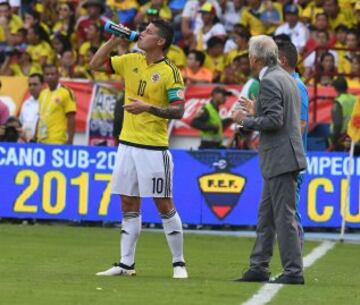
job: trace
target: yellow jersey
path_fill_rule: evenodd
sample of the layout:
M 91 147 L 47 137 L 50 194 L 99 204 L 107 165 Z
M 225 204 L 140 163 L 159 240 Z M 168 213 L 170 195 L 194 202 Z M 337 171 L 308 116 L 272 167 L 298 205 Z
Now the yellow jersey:
M 206 53 L 205 56 L 204 67 L 207 68 L 214 73 L 219 72 L 223 72 L 225 67 L 225 55 L 221 55 L 215 58 Z
M 52 91 L 49 88 L 43 89 L 39 97 L 39 121 L 37 133 L 37 138 L 40 143 L 51 144 L 66 144 L 67 140 L 67 119 L 66 114 L 73 112 L 76 112 L 76 104 L 74 96 L 71 90 L 65 86 L 59 85 L 58 88 Z
M 109 63 L 112 72 L 122 77 L 125 83 L 125 105 L 131 103 L 130 98 L 136 99 L 158 107 L 166 107 L 174 103 L 184 103 L 184 84 L 180 73 L 176 66 L 166 58 L 148 65 L 146 61 L 145 55 L 140 53 L 133 53 L 120 56 L 111 57 Z M 168 145 L 168 120 L 154 115 L 147 112 L 135 115 L 125 111 L 122 130 L 119 138 L 121 143 L 138 147 L 142 147 L 150 149 L 167 149 Z
M 11 34 L 13 34 L 17 33 L 19 29 L 23 28 L 23 23 L 22 19 L 18 16 L 14 14 L 12 14 L 11 18 L 8 24 L 9 30 Z M 4 42 L 6 41 L 6 37 L 5 32 L 2 26 L 0 26 L 0 42 Z
M 12 76 L 28 76 L 32 74 L 36 73 L 43 74 L 42 69 L 40 65 L 36 63 L 32 63 L 29 71 L 28 74 L 25 74 L 20 65 L 16 63 L 17 64 L 12 64 L 10 65 L 10 69 L 12 72 Z
M 38 63 L 40 63 L 40 59 L 43 57 L 47 57 L 46 63 L 52 63 L 55 57 L 54 51 L 53 50 L 50 45 L 45 41 L 43 41 L 36 45 L 28 45 L 27 50 L 26 50 L 29 54 L 33 62 Z
M 173 44 L 169 47 L 169 49 L 166 55 L 168 59 L 169 59 L 180 69 L 184 68 L 187 64 L 186 56 L 183 50 L 179 47 Z
M 351 28 L 355 26 L 356 24 L 356 20 L 355 15 L 353 11 L 348 9 L 342 9 L 338 14 L 335 19 L 329 17 L 329 25 L 332 30 L 335 30 L 337 26 L 341 25 L 341 24 L 345 25 L 349 28 Z

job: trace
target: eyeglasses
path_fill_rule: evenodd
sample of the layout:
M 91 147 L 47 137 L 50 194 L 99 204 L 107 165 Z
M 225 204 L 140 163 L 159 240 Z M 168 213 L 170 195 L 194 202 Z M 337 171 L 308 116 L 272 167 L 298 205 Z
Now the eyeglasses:
M 61 7 L 57 10 L 61 11 L 65 11 L 65 12 L 69 11 L 69 8 L 67 7 Z
M 31 87 L 38 86 L 41 84 L 39 83 L 29 83 L 28 86 Z

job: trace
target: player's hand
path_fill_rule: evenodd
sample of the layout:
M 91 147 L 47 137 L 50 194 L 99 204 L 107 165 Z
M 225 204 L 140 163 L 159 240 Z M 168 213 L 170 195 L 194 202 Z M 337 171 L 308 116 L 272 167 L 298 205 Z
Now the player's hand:
M 134 114 L 138 114 L 149 111 L 151 105 L 148 104 L 144 102 L 133 98 L 129 98 L 129 99 L 131 102 L 132 103 L 123 106 L 124 109 L 130 113 Z
M 255 115 L 256 112 L 255 107 L 256 103 L 255 101 L 243 96 L 241 96 L 239 100 L 240 105 L 251 115 Z

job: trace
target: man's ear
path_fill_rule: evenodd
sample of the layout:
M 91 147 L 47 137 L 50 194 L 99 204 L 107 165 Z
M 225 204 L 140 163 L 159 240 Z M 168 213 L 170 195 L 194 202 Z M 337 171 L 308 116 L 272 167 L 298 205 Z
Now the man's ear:
M 164 46 L 166 42 L 166 39 L 164 38 L 160 38 L 157 43 L 159 46 Z

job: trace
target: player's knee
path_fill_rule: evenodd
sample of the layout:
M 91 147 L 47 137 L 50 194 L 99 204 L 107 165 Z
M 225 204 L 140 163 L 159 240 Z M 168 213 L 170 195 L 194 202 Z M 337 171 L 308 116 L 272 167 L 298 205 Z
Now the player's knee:
M 122 196 L 121 198 L 121 202 L 122 208 L 123 213 L 132 212 L 139 212 L 140 210 L 140 202 L 139 198 L 135 197 Z

